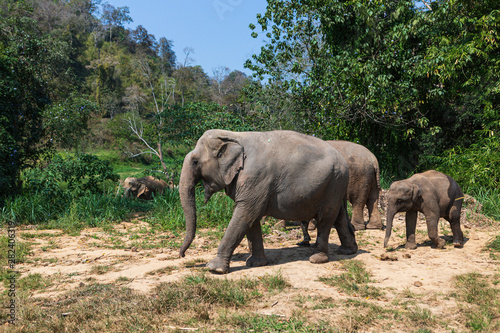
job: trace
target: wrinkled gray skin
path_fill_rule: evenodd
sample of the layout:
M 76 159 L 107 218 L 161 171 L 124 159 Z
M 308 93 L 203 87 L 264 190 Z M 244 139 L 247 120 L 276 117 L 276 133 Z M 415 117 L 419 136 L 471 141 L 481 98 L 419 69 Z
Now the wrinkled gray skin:
M 317 138 L 290 131 L 254 132 L 233 132 L 221 130 L 209 130 L 199 139 L 194 150 L 186 155 L 180 177 L 179 188 L 180 197 L 186 220 L 186 236 L 179 254 L 182 258 L 195 237 L 196 224 L 195 185 L 202 179 L 205 192 L 205 203 L 217 191 L 224 189 L 226 193 L 235 203 L 233 215 L 219 246 L 217 256 L 206 265 L 210 270 L 220 273 L 227 273 L 233 251 L 240 243 L 244 236 L 247 237 L 251 255 L 246 261 L 247 266 L 262 266 L 268 263 L 264 250 L 260 220 L 265 215 L 281 219 L 298 220 L 316 218 L 318 222 L 318 244 L 314 254 L 308 259 L 313 263 L 322 263 L 328 261 L 328 241 L 331 228 L 336 227 L 341 243 L 338 253 L 351 254 L 358 251 L 353 229 L 347 219 L 346 202 L 346 192 L 348 184 L 348 168 L 345 159 L 329 144 Z
M 128 198 L 129 197 L 134 197 L 146 200 L 152 199 L 152 194 L 162 194 L 168 185 L 164 180 L 158 179 L 151 176 L 139 178 L 131 177 L 127 177 L 123 184 L 125 191 L 123 196 Z
M 352 205 L 352 215 L 351 222 L 356 230 L 369 229 L 383 229 L 380 213 L 378 210 L 378 202 L 380 189 L 379 166 L 378 161 L 374 154 L 364 146 L 347 141 L 336 140 L 326 141 L 331 145 L 346 159 L 349 169 L 349 180 L 347 194 L 347 199 Z M 301 221 L 301 228 L 305 239 L 297 245 L 309 247 L 311 239 L 308 232 L 308 221 Z M 369 222 L 365 227 L 363 211 L 366 204 L 369 214 Z
M 391 233 L 394 215 L 399 212 L 406 212 L 406 230 L 407 242 L 405 247 L 409 249 L 414 249 L 417 247 L 415 241 L 415 233 L 417 218 L 417 212 L 421 212 L 425 215 L 429 238 L 433 241 L 437 248 L 441 248 L 445 245 L 445 241 L 438 237 L 438 221 L 441 217 L 446 219 L 450 223 L 453 235 L 453 243 L 455 247 L 463 247 L 463 234 L 460 225 L 460 214 L 464 196 L 462 191 L 454 179 L 438 171 L 431 170 L 423 173 L 416 174 L 405 180 L 397 181 L 392 184 L 387 194 L 388 201 L 386 234 L 383 247 L 387 246 Z

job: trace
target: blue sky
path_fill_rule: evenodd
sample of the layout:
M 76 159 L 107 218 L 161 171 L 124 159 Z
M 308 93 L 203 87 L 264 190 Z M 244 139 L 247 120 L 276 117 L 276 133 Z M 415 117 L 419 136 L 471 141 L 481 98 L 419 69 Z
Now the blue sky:
M 191 56 L 194 60 L 190 65 L 200 65 L 209 76 L 213 76 L 213 69 L 225 66 L 232 70 L 240 70 L 250 76 L 251 72 L 243 68 L 244 62 L 256 53 L 260 53 L 260 47 L 264 44 L 260 34 L 258 39 L 251 38 L 251 31 L 248 26 L 253 22 L 258 28 L 256 17 L 257 13 L 264 14 L 268 2 L 264 0 L 110 0 L 104 1 L 116 7 L 129 6 L 131 19 L 135 20 L 126 26 L 133 29 L 139 25 L 144 27 L 159 40 L 162 36 L 173 41 L 178 63 L 185 59 L 184 48 L 189 47 L 195 51 Z M 260 32 L 257 27 L 256 31 Z

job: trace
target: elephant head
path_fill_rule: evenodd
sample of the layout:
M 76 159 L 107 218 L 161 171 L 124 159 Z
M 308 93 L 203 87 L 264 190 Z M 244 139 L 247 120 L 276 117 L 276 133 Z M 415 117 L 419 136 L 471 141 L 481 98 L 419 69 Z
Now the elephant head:
M 127 198 L 131 196 L 136 197 L 141 189 L 141 184 L 136 177 L 127 177 L 124 182 L 123 185 L 125 189 L 123 196 Z
M 204 185 L 205 203 L 209 200 L 214 193 L 229 186 L 234 180 L 243 167 L 244 159 L 244 149 L 238 140 L 235 133 L 219 130 L 211 130 L 206 132 L 198 141 L 194 150 L 187 154 L 184 160 L 179 183 L 179 191 L 181 203 L 185 215 L 186 223 L 186 236 L 180 250 L 180 256 L 184 257 L 185 252 L 192 242 L 195 236 L 196 223 L 195 185 L 202 179 Z
M 386 247 L 390 237 L 392 230 L 393 219 L 396 213 L 401 212 L 406 212 L 414 208 L 418 203 L 418 201 L 421 196 L 421 191 L 418 185 L 412 183 L 406 180 L 403 180 L 392 183 L 387 194 L 387 210 L 386 233 L 384 241 L 384 247 Z

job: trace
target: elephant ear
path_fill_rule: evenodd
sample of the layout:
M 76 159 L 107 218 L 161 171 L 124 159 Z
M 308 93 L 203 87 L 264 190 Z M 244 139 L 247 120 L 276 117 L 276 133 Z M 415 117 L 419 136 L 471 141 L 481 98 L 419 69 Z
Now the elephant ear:
M 415 204 L 419 198 L 420 198 L 422 193 L 421 192 L 420 187 L 417 185 L 413 184 L 412 187 L 412 200 Z
M 239 172 L 243 168 L 244 158 L 244 151 L 243 146 L 236 142 L 224 140 L 218 151 L 217 156 L 219 167 L 220 173 L 223 180 L 226 186 L 230 184 Z
M 139 190 L 138 195 L 137 193 L 137 198 L 138 198 L 144 195 L 146 198 L 147 196 L 149 191 L 148 187 L 144 184 L 141 184 Z

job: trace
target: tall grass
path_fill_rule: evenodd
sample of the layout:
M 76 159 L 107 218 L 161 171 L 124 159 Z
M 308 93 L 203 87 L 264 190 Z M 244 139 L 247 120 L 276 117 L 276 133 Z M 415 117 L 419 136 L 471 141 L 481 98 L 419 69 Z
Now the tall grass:
M 204 194 L 202 188 L 196 188 L 197 226 L 203 228 L 210 228 L 222 225 L 224 226 L 228 225 L 233 213 L 234 203 L 230 198 L 221 192 L 215 193 L 209 201 L 205 205 L 204 200 Z M 172 230 L 184 229 L 185 225 L 184 215 L 180 201 L 179 194 L 177 189 L 168 189 L 163 195 L 154 197 L 152 208 L 149 214 L 148 221 L 154 225 L 158 225 L 165 229 Z
M 483 214 L 492 218 L 500 222 L 500 189 L 482 188 L 474 188 L 467 191 L 469 195 L 471 195 L 477 199 L 483 206 L 482 211 Z
M 98 194 L 89 194 L 91 193 L 77 197 L 63 196 L 50 200 L 44 194 L 31 194 L 18 196 L 7 200 L 6 204 L 0 213 L 0 221 L 3 225 L 9 221 L 13 221 L 17 224 L 32 225 L 37 225 L 40 227 L 54 227 L 68 229 L 81 228 L 87 226 L 102 226 L 111 222 L 120 221 L 126 219 L 128 215 L 134 212 L 144 212 L 150 209 L 152 203 L 136 200 L 128 200 L 110 193 Z

